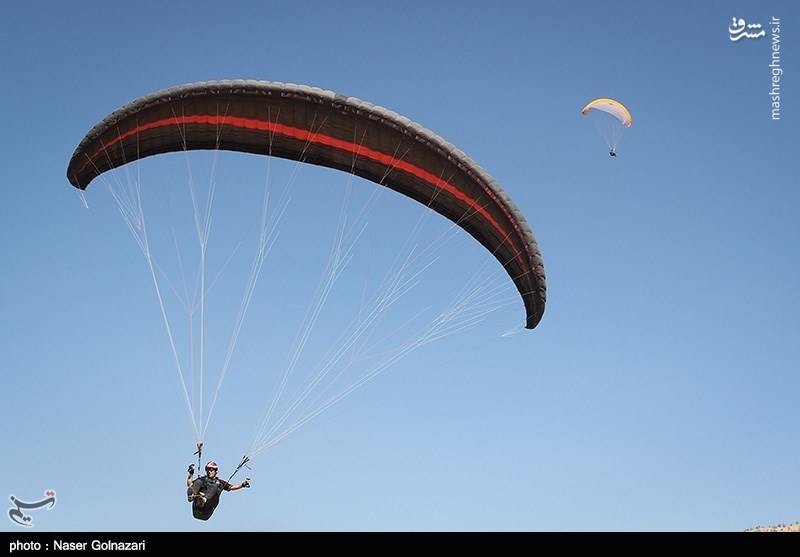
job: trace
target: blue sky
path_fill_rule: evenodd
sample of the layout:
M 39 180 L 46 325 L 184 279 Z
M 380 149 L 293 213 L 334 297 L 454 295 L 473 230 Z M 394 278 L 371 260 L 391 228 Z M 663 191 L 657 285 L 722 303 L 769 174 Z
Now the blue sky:
M 37 530 L 735 530 L 762 524 L 798 521 L 797 404 L 800 324 L 797 147 L 797 6 L 789 2 L 619 3 L 611 10 L 592 3 L 405 3 L 240 2 L 222 9 L 216 3 L 144 2 L 123 11 L 95 1 L 63 6 L 37 2 L 9 6 L 0 25 L 5 133 L 0 141 L 0 245 L 6 259 L 0 276 L 3 493 L 31 500 L 50 487 L 58 492 L 57 508 L 34 515 Z M 87 190 L 88 211 L 64 176 L 68 160 L 83 135 L 106 114 L 138 96 L 186 82 L 229 77 L 305 83 L 369 100 L 424 124 L 469 154 L 503 185 L 526 216 L 541 246 L 548 280 L 548 306 L 538 329 L 502 336 L 521 320 L 520 306 L 505 306 L 471 329 L 420 348 L 255 460 L 252 491 L 227 495 L 210 523 L 193 521 L 182 488 L 194 441 L 147 267 L 103 185 Z M 275 251 L 268 259 L 206 439 L 208 453 L 228 474 L 241 457 L 275 386 L 322 271 L 348 177 L 325 169 L 303 168 L 295 180 Z M 389 192 L 370 209 L 368 228 L 351 267 L 340 279 L 296 371 L 300 382 L 331 345 L 339 326 L 400 250 L 423 209 Z M 399 323 L 418 308 L 439 307 L 489 255 L 464 236 L 455 238 L 391 317 Z M 168 232 L 175 214 L 185 218 L 178 187 L 168 204 L 154 184 L 186 183 L 183 158 L 169 155 L 140 163 L 148 218 Z M 785 24 L 782 121 L 770 120 L 770 38 L 730 42 L 727 28 L 733 16 L 764 24 L 774 15 Z M 614 161 L 578 109 L 599 95 L 624 99 L 635 117 Z M 248 229 L 255 197 L 220 196 L 214 231 L 215 269 Z M 230 311 L 238 307 L 249 254 L 225 270 L 212 304 L 221 317 L 210 328 L 209 360 L 224 352 Z M 254 193 L 263 181 L 263 159 L 226 154 L 218 172 L 221 190 Z M 353 183 L 353 217 L 370 198 L 370 183 Z M 275 162 L 276 184 L 291 177 L 291 164 Z M 431 219 L 422 236 L 442 234 L 447 224 Z M 201 175 L 209 158 L 192 163 Z

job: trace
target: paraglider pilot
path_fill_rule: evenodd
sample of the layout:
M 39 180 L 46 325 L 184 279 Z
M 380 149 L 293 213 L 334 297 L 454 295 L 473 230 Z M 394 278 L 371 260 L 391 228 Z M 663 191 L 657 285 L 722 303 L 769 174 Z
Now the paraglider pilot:
M 200 520 L 209 520 L 219 503 L 220 496 L 222 491 L 233 491 L 250 487 L 249 477 L 239 484 L 233 484 L 217 477 L 218 467 L 214 461 L 209 461 L 205 467 L 206 475 L 193 480 L 194 470 L 194 464 L 190 464 L 188 471 L 187 486 L 188 499 L 192 504 L 193 517 Z

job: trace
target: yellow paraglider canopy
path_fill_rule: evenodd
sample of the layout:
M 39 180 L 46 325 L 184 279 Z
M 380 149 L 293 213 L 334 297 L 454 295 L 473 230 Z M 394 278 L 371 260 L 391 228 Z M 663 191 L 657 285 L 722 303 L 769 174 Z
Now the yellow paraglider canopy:
M 581 111 L 582 115 L 587 115 L 590 110 L 593 109 L 599 110 L 607 113 L 619 120 L 624 127 L 630 127 L 632 123 L 632 117 L 628 109 L 621 102 L 608 98 L 597 98 L 585 105 Z

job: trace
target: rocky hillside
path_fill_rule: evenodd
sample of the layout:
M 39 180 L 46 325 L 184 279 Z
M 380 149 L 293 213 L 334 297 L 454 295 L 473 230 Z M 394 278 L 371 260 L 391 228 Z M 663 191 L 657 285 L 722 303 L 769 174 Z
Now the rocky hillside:
M 782 524 L 775 526 L 769 526 L 765 527 L 759 526 L 745 530 L 748 532 L 800 532 L 800 522 L 797 523 L 789 524 L 788 525 Z

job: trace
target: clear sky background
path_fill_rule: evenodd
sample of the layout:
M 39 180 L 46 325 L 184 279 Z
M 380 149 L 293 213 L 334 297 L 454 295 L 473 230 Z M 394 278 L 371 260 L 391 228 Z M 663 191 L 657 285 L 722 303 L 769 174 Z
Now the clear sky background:
M 800 350 L 798 126 L 799 10 L 794 2 L 614 3 L 448 2 L 230 2 L 142 2 L 133 4 L 29 2 L 7 5 L 0 23 L 3 133 L 0 143 L 0 247 L 4 256 L 0 276 L 1 492 L 34 501 L 48 488 L 58 492 L 57 508 L 33 514 L 37 530 L 729 530 L 800 520 L 798 409 Z M 194 440 L 146 265 L 104 185 L 89 187 L 86 209 L 64 176 L 69 157 L 84 134 L 110 111 L 141 95 L 182 83 L 231 77 L 310 84 L 372 101 L 421 123 L 468 153 L 503 185 L 525 214 L 541 246 L 548 280 L 548 306 L 538 329 L 502 336 L 521 321 L 521 304 L 507 306 L 469 330 L 420 349 L 253 461 L 253 490 L 226 495 L 210 523 L 193 520 L 182 487 Z M 296 179 L 274 254 L 268 260 L 206 440 L 207 452 L 228 475 L 243 453 L 275 385 L 324 264 L 348 177 L 332 170 L 305 168 Z M 409 200 L 386 192 L 375 205 L 357 257 L 340 282 L 297 370 L 304 377 L 330 346 L 343 316 L 352 317 L 370 278 L 385 270 L 423 210 Z M 455 238 L 397 310 L 396 320 L 443 300 L 462 287 L 471 269 L 496 262 L 469 237 Z M 730 42 L 727 28 L 733 16 L 766 25 L 773 15 L 782 19 L 783 112 L 780 122 L 770 120 L 770 38 Z M 608 95 L 625 101 L 635 117 L 614 161 L 579 109 L 590 98 Z M 165 156 L 140 163 L 153 223 L 169 229 L 170 214 L 184 210 L 160 202 L 158 183 L 186 183 L 183 157 Z M 254 198 L 231 196 L 219 203 L 213 238 L 234 246 Z M 220 171 L 220 191 L 263 182 L 263 159 L 227 154 Z M 238 308 L 247 254 L 226 271 L 214 302 L 220 308 Z M 354 216 L 375 187 L 359 180 L 353 186 Z M 224 348 L 228 334 L 221 325 L 209 342 Z M 424 229 L 440 234 L 447 225 L 434 219 Z M 293 166 L 284 162 L 274 172 L 288 177 Z M 2 529 L 18 529 L 4 517 Z

